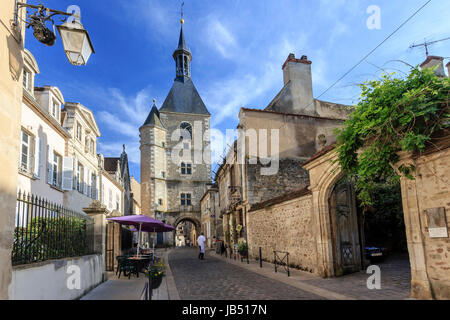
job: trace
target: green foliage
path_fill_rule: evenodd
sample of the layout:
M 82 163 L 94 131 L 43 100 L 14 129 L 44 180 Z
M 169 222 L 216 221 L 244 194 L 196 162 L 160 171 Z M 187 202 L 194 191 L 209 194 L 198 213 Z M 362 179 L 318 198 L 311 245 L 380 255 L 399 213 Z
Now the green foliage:
M 236 229 L 236 216 L 233 212 L 232 217 L 232 225 L 231 232 L 233 240 L 233 243 L 235 243 L 235 245 L 238 241 L 238 233 Z
M 244 256 L 246 256 L 248 251 L 248 247 L 246 242 L 240 242 L 238 245 L 238 250 L 239 254 L 240 254 Z
M 157 262 L 151 266 L 147 275 L 149 277 L 156 278 L 165 276 L 165 264 L 161 261 L 159 261 Z
M 72 218 L 53 217 L 55 218 L 45 218 L 39 217 L 31 220 L 26 227 L 16 227 L 14 235 L 15 237 L 12 255 L 15 264 L 27 263 L 67 257 L 83 255 L 87 251 L 86 244 L 86 223 L 84 219 L 71 217 Z
M 401 174 L 411 178 L 414 170 L 414 166 L 398 166 L 398 173 L 392 168 L 399 162 L 398 151 L 422 152 L 428 143 L 432 143 L 432 134 L 449 127 L 450 113 L 448 101 L 450 90 L 450 78 L 438 78 L 431 69 L 421 70 L 414 67 L 406 78 L 397 78 L 390 74 L 384 74 L 381 80 L 368 81 L 361 86 L 362 91 L 361 98 L 354 111 L 341 130 L 337 130 L 337 143 L 338 161 L 346 174 L 355 181 L 359 199 L 362 205 L 370 205 L 372 201 L 372 196 L 376 183 L 383 181 L 398 182 Z

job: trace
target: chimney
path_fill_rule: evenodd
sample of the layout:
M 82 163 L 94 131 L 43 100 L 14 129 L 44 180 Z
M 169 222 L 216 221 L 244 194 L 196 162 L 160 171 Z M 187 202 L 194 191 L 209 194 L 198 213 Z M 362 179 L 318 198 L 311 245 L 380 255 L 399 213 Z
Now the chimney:
M 446 77 L 445 73 L 443 63 L 444 58 L 437 56 L 427 56 L 427 59 L 420 65 L 421 69 L 430 68 L 438 66 L 436 70 L 434 71 L 437 76 L 440 77 Z
M 293 53 L 290 53 L 282 67 L 283 71 L 284 85 L 290 82 L 291 84 L 291 91 L 293 103 L 292 108 L 294 113 L 297 113 L 311 115 L 315 115 L 315 108 L 313 96 L 311 66 L 312 62 L 308 60 L 307 56 L 305 54 L 298 60 Z

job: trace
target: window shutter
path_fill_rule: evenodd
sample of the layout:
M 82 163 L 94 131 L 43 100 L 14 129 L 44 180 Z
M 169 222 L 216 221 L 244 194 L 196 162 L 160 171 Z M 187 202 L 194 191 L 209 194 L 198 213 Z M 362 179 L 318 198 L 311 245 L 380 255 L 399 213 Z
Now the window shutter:
M 41 178 L 41 168 L 42 148 L 42 141 L 38 138 L 40 137 L 35 137 L 34 157 L 34 173 L 33 171 L 34 177 L 35 177 L 39 179 Z
M 74 159 L 72 158 L 67 157 L 63 157 L 63 161 L 62 184 L 62 189 L 70 191 L 73 187 L 73 167 Z
M 53 148 L 49 145 L 48 144 L 47 153 L 47 182 L 48 184 L 52 184 L 53 178 L 53 167 L 52 163 L 53 157 Z
M 77 189 L 78 177 L 77 179 L 78 173 L 78 164 L 76 156 L 74 159 L 74 178 L 73 189 Z
M 87 186 L 87 193 L 88 197 L 92 198 L 92 180 L 91 171 L 89 168 L 87 171 L 87 178 L 86 182 Z
M 83 190 L 83 194 L 87 195 L 87 187 L 88 183 L 87 178 L 88 174 L 88 170 L 85 166 L 84 169 L 84 173 Z

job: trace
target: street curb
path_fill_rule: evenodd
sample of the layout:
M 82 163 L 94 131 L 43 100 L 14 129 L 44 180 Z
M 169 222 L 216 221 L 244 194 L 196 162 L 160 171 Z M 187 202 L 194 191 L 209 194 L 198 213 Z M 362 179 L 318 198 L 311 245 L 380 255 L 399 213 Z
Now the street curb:
M 242 261 L 226 258 L 221 256 L 208 254 L 209 257 L 218 259 L 253 272 L 277 281 L 281 282 L 324 298 L 330 300 L 356 300 L 354 298 L 325 289 L 301 282 L 302 280 L 298 276 L 292 275 L 288 277 L 282 273 L 278 274 L 272 273 L 266 268 L 261 269 L 253 263 L 249 264 L 241 262 Z M 212 251 L 208 253 L 216 253 Z M 273 264 L 270 265 L 273 267 Z
M 173 249 L 170 249 L 164 253 L 163 258 L 164 262 L 166 266 L 166 275 L 165 279 L 167 290 L 168 296 L 168 300 L 181 300 L 178 291 L 176 287 L 175 281 L 170 267 L 168 256 Z

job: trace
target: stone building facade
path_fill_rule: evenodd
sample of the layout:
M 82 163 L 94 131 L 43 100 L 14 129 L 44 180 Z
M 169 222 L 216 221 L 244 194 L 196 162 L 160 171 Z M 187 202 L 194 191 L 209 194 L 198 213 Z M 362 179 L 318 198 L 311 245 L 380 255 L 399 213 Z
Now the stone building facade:
M 142 213 L 155 217 L 175 226 L 182 221 L 189 220 L 199 229 L 201 217 L 200 208 L 200 200 L 204 193 L 206 183 L 211 183 L 211 171 L 209 145 L 210 114 L 192 82 L 190 64 L 192 56 L 186 45 L 182 24 L 178 46 L 173 54 L 176 67 L 176 77 L 169 93 L 160 109 L 154 104 L 146 120 L 140 130 L 141 172 L 141 199 Z M 173 242 L 173 236 L 165 234 L 166 239 L 159 238 L 158 241 Z
M 225 234 L 231 245 L 246 240 L 247 219 L 248 211 L 252 206 L 303 188 L 309 185 L 309 175 L 302 165 L 321 149 L 335 142 L 334 130 L 340 127 L 351 111 L 349 106 L 321 101 L 313 98 L 312 85 L 311 63 L 306 56 L 296 60 L 295 55 L 290 54 L 282 66 L 284 82 L 284 86 L 264 110 L 258 109 L 241 108 L 239 115 L 238 136 L 234 145 L 228 152 L 226 158 L 216 173 L 215 180 L 219 187 L 220 199 L 220 211 L 223 216 Z
M 219 209 L 219 195 L 217 186 L 213 184 L 206 186 L 207 190 L 201 199 L 201 219 L 202 231 L 206 239 L 206 244 L 208 248 L 213 248 L 216 239 L 223 240 L 223 224 Z
M 399 164 L 415 165 L 414 181 L 403 177 L 401 181 L 402 199 L 409 255 L 411 266 L 411 291 L 412 297 L 420 299 L 450 299 L 450 202 L 450 164 L 450 130 L 439 136 L 435 145 L 429 147 L 422 155 L 402 153 Z
M 8 174 L 1 174 L 0 181 L 0 266 L 2 273 L 0 280 L 0 299 L 7 299 L 11 295 L 8 291 L 11 281 L 12 274 L 11 259 L 11 251 L 13 246 L 14 216 L 16 206 L 18 177 L 17 166 L 19 155 L 19 146 L 17 142 L 20 138 L 21 124 L 20 126 L 23 92 L 23 72 L 24 60 L 25 24 L 14 25 L 15 1 L 9 0 L 0 2 L 0 120 L 0 155 L 2 166 L 2 171 Z M 19 19 L 25 19 L 25 10 L 19 13 Z
M 141 194 L 140 196 L 141 190 L 141 186 L 139 182 L 132 175 L 130 182 L 131 191 L 132 195 L 133 203 L 133 207 L 132 214 L 138 215 L 141 214 Z

